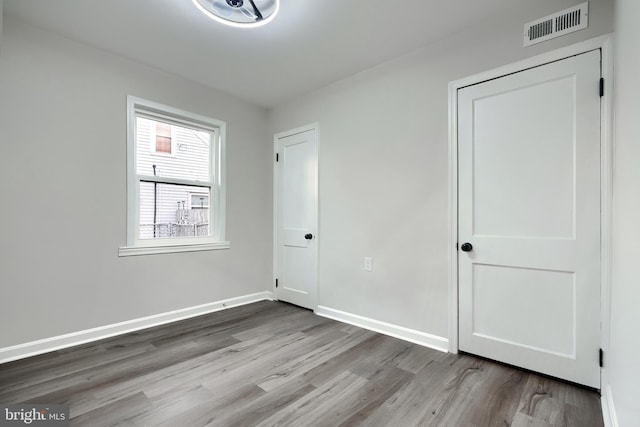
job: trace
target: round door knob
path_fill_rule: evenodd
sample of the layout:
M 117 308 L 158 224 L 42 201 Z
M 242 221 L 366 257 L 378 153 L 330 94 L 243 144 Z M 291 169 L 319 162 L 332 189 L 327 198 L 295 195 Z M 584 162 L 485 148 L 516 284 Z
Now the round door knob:
M 461 245 L 461 250 L 464 252 L 468 252 L 472 251 L 473 247 L 471 243 L 466 242 Z
M 307 240 L 311 240 L 313 237 L 314 236 L 310 233 L 306 233 L 308 234 L 305 234 L 304 238 Z

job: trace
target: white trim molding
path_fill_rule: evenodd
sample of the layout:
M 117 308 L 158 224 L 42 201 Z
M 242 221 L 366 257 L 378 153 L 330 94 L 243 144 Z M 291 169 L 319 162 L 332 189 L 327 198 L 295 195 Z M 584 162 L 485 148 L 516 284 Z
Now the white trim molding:
M 309 124 L 275 134 L 274 137 L 274 141 L 278 141 L 276 140 L 279 139 L 305 132 L 312 130 L 318 130 L 318 122 L 314 122 Z
M 317 315 L 328 318 L 376 332 L 406 341 L 443 352 L 447 352 L 448 346 L 448 340 L 445 338 L 404 327 L 353 314 L 323 306 L 318 306 L 315 312 Z
M 608 384 L 603 390 L 601 398 L 601 402 L 603 418 L 605 427 L 618 427 L 619 425 L 617 418 L 611 389 Z
M 261 292 L 218 301 L 196 306 L 122 322 L 35 341 L 4 348 L 0 348 L 0 364 L 41 354 L 79 345 L 165 324 L 187 319 L 239 306 L 266 300 L 273 300 L 273 292 Z
M 218 242 L 201 244 L 181 245 L 162 245 L 147 247 L 142 246 L 120 247 L 118 254 L 121 257 L 142 255 L 161 254 L 171 253 L 190 252 L 215 250 L 226 249 L 230 249 L 231 245 L 229 241 L 225 242 Z

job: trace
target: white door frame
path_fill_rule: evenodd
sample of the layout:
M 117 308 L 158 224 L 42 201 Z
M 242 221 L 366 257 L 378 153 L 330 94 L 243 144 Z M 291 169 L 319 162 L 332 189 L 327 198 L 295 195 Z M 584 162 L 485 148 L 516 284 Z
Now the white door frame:
M 278 139 L 313 130 L 316 132 L 316 149 L 315 156 L 318 163 L 318 178 L 317 182 L 319 187 L 319 134 L 318 123 L 316 122 L 286 131 L 275 134 L 273 144 L 273 260 L 272 291 L 275 299 L 278 299 L 278 290 L 276 287 L 276 279 L 279 273 L 278 268 L 278 217 L 279 195 L 278 183 L 279 181 L 279 170 L 277 166 L 276 157 L 278 153 Z M 317 211 L 315 228 L 316 232 L 315 238 L 318 249 L 316 253 L 316 269 L 315 274 L 318 279 L 318 269 L 320 242 L 319 215 L 319 189 L 316 187 L 317 201 Z M 316 297 L 314 313 L 317 307 L 319 298 L 318 287 L 319 280 L 316 281 Z
M 610 283 L 612 216 L 612 160 L 613 136 L 612 132 L 613 116 L 613 64 L 612 35 L 608 34 L 573 45 L 539 55 L 511 64 L 449 83 L 449 245 L 448 249 L 449 263 L 449 351 L 457 354 L 459 349 L 458 340 L 458 251 L 456 247 L 458 240 L 458 140 L 457 93 L 459 89 L 479 83 L 597 49 L 601 49 L 602 55 L 601 73 L 605 80 L 605 90 L 601 105 L 601 268 L 601 347 L 606 353 L 609 347 L 610 303 Z M 601 369 L 601 384 L 603 388 L 607 384 L 606 369 Z M 594 90 L 598 89 L 594 82 Z

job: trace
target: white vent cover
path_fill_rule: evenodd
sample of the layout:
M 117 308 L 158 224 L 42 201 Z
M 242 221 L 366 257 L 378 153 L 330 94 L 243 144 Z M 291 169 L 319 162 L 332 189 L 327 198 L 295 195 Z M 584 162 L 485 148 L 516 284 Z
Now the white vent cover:
M 588 28 L 588 1 L 578 5 L 549 16 L 527 23 L 524 27 L 524 46 L 528 46 L 583 29 Z

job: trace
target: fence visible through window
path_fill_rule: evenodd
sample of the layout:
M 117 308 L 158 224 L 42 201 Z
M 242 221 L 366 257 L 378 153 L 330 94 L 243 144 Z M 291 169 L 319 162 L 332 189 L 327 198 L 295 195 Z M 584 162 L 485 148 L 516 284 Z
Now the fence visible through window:
M 192 237 L 209 236 L 209 223 L 197 224 L 186 224 L 158 223 L 156 224 L 140 224 L 140 239 L 166 238 L 177 237 Z

